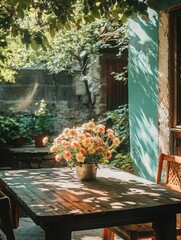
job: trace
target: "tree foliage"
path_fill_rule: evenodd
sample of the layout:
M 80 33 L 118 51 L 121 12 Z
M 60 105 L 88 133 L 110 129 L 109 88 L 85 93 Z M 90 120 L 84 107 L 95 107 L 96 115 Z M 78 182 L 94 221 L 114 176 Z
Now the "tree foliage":
M 6 66 L 9 65 L 9 57 L 13 53 L 9 50 L 8 46 L 12 38 L 20 37 L 22 43 L 26 45 L 27 49 L 30 46 L 36 51 L 41 48 L 45 51 L 52 47 L 47 34 L 54 38 L 58 32 L 63 29 L 70 30 L 73 23 L 76 30 L 89 23 L 93 22 L 98 19 L 106 19 L 110 21 L 117 20 L 123 22 L 125 22 L 128 17 L 135 17 L 137 14 L 143 17 L 147 17 L 147 7 L 146 0 L 105 0 L 103 1 L 97 0 L 24 0 L 2 0 L 0 3 L 0 70 L 1 80 L 4 80 L 3 75 L 7 77 L 7 71 Z

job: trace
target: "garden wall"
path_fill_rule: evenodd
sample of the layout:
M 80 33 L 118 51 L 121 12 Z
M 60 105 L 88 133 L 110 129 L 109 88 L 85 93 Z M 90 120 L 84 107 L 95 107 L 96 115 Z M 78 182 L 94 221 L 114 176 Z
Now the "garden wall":
M 0 111 L 6 112 L 9 108 L 13 108 L 18 111 L 23 111 L 33 113 L 35 108 L 35 104 L 40 102 L 43 98 L 47 103 L 48 107 L 53 113 L 57 114 L 56 130 L 61 131 L 65 127 L 71 127 L 88 120 L 90 113 L 90 108 L 89 99 L 85 87 L 85 83 L 78 80 L 77 79 L 80 71 L 76 71 L 74 76 L 69 74 L 64 71 L 58 74 L 49 74 L 47 70 L 40 68 L 34 69 L 23 69 L 19 70 L 16 76 L 16 83 L 6 83 L 0 84 Z M 96 102 L 95 113 L 100 115 L 100 111 L 104 109 L 105 111 L 105 104 L 101 102 L 101 107 L 98 102 Z

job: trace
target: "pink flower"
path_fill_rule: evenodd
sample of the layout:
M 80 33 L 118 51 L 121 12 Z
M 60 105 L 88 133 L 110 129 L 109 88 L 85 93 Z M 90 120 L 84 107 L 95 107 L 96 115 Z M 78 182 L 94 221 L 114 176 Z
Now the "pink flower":
M 59 162 L 61 159 L 62 158 L 61 155 L 57 154 L 55 157 L 55 161 Z
M 46 137 L 48 136 L 44 137 L 42 141 L 44 146 L 45 145 L 48 143 L 48 137 Z

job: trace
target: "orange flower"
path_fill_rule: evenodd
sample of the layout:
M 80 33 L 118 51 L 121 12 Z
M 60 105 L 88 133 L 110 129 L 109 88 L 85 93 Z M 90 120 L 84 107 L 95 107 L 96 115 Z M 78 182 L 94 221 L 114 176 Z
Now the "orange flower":
M 104 150 L 104 148 L 100 146 L 100 147 L 97 148 L 99 152 L 103 152 Z
M 76 136 L 76 129 L 72 128 L 74 129 L 70 129 L 70 135 L 72 136 Z
M 51 154 L 52 153 L 54 153 L 58 152 L 58 147 L 56 146 L 52 146 L 50 149 Z
M 95 149 L 91 147 L 89 147 L 88 150 L 88 152 L 92 154 L 95 153 Z
M 112 139 L 116 138 L 115 137 L 113 133 L 109 133 L 108 136 L 108 138 Z
M 91 134 L 86 132 L 85 135 L 85 137 L 91 137 L 92 135 Z
M 78 142 L 79 141 L 82 141 L 85 137 L 85 135 L 83 134 L 79 134 L 77 137 Z
M 106 133 L 110 133 L 113 134 L 114 131 L 112 129 L 108 128 L 106 131 L 108 132 Z
M 91 129 L 95 128 L 95 123 L 92 121 L 88 123 L 88 128 L 92 128 Z
M 63 140 L 62 139 L 61 144 L 64 148 L 65 149 L 69 149 L 70 147 L 70 143 L 68 141 L 64 140 Z
M 71 159 L 72 155 L 69 151 L 65 151 L 63 156 L 66 161 L 69 161 Z
M 113 143 L 115 146 L 119 146 L 120 144 L 120 140 L 118 138 L 114 138 L 116 139 L 113 139 Z
M 63 134 L 68 135 L 70 131 L 70 129 L 69 128 L 65 128 L 63 131 Z
M 77 162 L 84 162 L 85 157 L 80 153 L 76 153 L 76 158 Z
M 112 153 L 110 152 L 106 152 L 106 158 L 109 159 L 112 157 Z
M 87 138 L 82 141 L 82 145 L 85 147 L 88 147 L 91 143 L 91 142 L 90 138 Z
M 54 139 L 54 143 L 57 144 L 59 144 L 61 141 L 61 137 L 58 136 L 58 137 Z
M 71 144 L 72 147 L 77 148 L 80 146 L 79 142 L 77 141 L 73 141 Z
M 99 142 L 101 142 L 96 138 L 94 138 L 93 140 L 93 144 L 96 148 L 97 147 L 99 146 Z
M 79 152 L 84 155 L 86 154 L 86 150 L 84 148 L 80 148 Z
M 73 166 L 80 165 L 80 163 L 91 163 L 93 162 L 98 165 L 100 161 L 100 163 L 106 163 L 107 159 L 111 158 L 113 153 L 120 144 L 120 140 L 117 137 L 115 132 L 111 129 L 105 129 L 105 125 L 101 124 L 96 125 L 93 119 L 92 121 L 85 123 L 78 127 L 69 128 L 65 128 L 61 134 L 55 139 L 50 151 L 55 154 L 55 160 L 60 161 L 63 157 L 67 162 L 67 166 Z M 47 142 L 47 139 L 44 139 L 44 142 Z M 93 157 L 96 153 L 96 158 Z
M 100 132 L 104 134 L 105 132 L 105 126 L 103 124 L 99 124 L 97 127 L 98 132 Z

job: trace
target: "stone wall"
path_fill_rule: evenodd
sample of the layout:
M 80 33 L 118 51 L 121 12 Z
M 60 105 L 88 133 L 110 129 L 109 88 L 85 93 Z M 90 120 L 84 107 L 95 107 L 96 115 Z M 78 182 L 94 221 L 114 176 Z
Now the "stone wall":
M 76 71 L 74 75 L 75 76 L 71 75 L 64 71 L 58 74 L 49 74 L 45 69 L 39 68 L 34 69 L 21 69 L 18 73 L 16 77 L 16 83 L 6 83 L 0 84 L 0 111 L 7 111 L 7 109 L 12 107 L 18 111 L 34 112 L 35 108 L 35 103 L 40 102 L 43 98 L 47 103 L 48 107 L 53 113 L 57 114 L 56 130 L 61 131 L 65 127 L 69 127 L 77 125 L 83 122 L 88 120 L 90 113 L 90 108 L 89 99 L 85 87 L 85 83 L 78 80 L 77 79 L 80 71 Z M 105 103 L 101 102 L 99 107 L 99 98 L 96 102 L 95 113 L 99 115 L 100 109 L 105 109 Z

